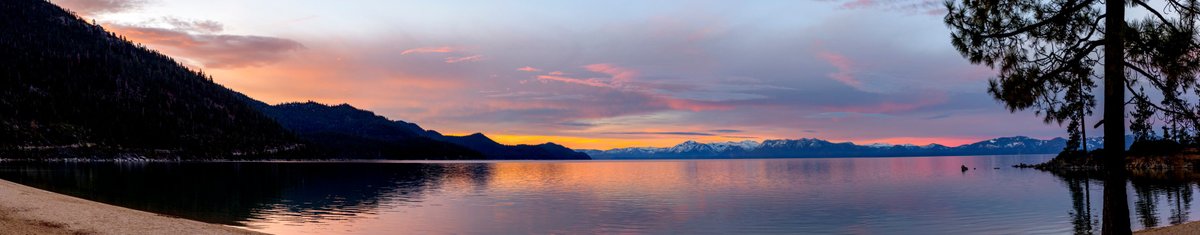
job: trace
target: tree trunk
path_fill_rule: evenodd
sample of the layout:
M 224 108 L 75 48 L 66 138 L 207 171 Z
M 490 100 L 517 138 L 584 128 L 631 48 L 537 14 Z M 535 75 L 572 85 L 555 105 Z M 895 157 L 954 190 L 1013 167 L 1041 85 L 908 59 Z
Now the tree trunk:
M 1104 127 L 1104 158 L 1106 173 L 1104 191 L 1104 204 L 1102 214 L 1102 234 L 1131 234 L 1130 221 L 1126 189 L 1124 147 L 1125 137 L 1124 97 L 1125 93 L 1124 50 L 1125 8 L 1127 4 L 1125 0 L 1107 0 L 1106 5 L 1106 23 L 1104 59 Z

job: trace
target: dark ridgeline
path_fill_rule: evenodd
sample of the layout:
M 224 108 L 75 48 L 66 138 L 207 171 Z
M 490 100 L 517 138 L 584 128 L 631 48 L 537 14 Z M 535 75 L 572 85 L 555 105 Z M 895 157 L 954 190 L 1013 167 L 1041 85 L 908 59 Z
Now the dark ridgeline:
M 129 41 L 44 0 L 5 0 L 0 6 L 0 151 L 7 157 L 88 157 L 148 156 L 196 158 L 272 155 L 302 146 L 301 142 L 273 121 L 242 102 L 236 93 L 211 81 L 205 74 L 188 69 L 169 57 Z
M 536 145 L 502 145 L 479 133 L 466 136 L 446 136 L 432 130 L 426 130 L 415 124 L 397 120 L 390 120 L 367 110 L 361 110 L 347 104 L 330 106 L 313 102 L 270 105 L 250 99 L 251 104 L 300 137 L 340 156 L 369 157 L 382 157 L 399 155 L 436 158 L 508 160 L 521 159 L 570 160 L 583 160 L 590 159 L 587 154 L 577 152 L 559 145 L 551 143 Z
M 273 106 L 251 100 L 251 104 L 301 138 L 310 142 L 327 154 L 349 158 L 393 158 L 397 156 L 411 156 L 410 159 L 484 159 L 483 154 L 465 147 L 424 137 L 416 132 L 419 128 L 414 124 L 398 121 L 392 121 L 368 111 L 359 110 L 348 105 L 328 106 L 315 103 L 288 103 Z

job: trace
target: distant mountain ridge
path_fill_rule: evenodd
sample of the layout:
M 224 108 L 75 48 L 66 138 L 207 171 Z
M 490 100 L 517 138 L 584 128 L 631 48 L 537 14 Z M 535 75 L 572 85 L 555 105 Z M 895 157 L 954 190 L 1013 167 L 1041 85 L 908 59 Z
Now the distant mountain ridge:
M 974 155 L 1041 154 L 1056 154 L 1066 147 L 1066 139 L 1058 138 L 1043 140 L 1022 136 L 996 138 L 953 147 L 937 144 L 932 144 L 920 146 L 908 144 L 900 145 L 878 144 L 859 145 L 851 142 L 836 143 L 813 138 L 765 140 L 761 142 L 753 141 L 701 143 L 689 140 L 674 146 L 665 148 L 645 147 L 618 148 L 607 150 L 578 150 L 590 155 L 595 159 L 683 159 L 706 158 L 710 159 L 725 158 L 793 158 L 816 157 L 876 157 L 921 156 Z M 1089 149 L 1102 148 L 1102 138 L 1098 137 L 1087 140 Z M 1127 143 L 1132 143 L 1132 137 L 1127 135 Z
M 542 160 L 583 160 L 590 159 L 587 155 L 553 143 L 547 143 L 536 145 L 517 145 L 513 146 L 500 144 L 479 133 L 463 136 L 446 136 L 436 131 L 423 129 L 417 124 L 396 120 L 391 120 L 369 111 L 359 109 L 347 104 L 343 104 L 331 106 L 314 102 L 290 103 L 270 105 L 246 97 L 246 101 L 277 121 L 285 128 L 295 133 L 299 136 L 341 157 L 366 158 L 389 158 L 389 156 L 400 156 L 404 159 L 442 159 L 457 160 L 468 159 L 513 160 L 535 159 Z

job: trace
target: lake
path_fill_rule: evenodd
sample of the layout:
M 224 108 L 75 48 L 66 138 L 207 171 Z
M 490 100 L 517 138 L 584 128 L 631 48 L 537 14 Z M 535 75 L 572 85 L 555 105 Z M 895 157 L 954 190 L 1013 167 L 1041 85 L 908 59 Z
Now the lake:
M 477 234 L 614 233 L 733 234 L 797 233 L 842 234 L 1042 234 L 1099 233 L 1103 184 L 1088 178 L 1060 176 L 1031 169 L 1011 168 L 1013 164 L 1045 162 L 1050 155 L 1004 156 L 640 161 L 392 162 L 221 162 L 185 163 L 46 163 L 0 162 L 0 178 L 51 191 L 140 210 L 271 233 L 298 234 Z M 1131 181 L 1128 188 L 1134 230 L 1190 222 L 1198 184 L 1189 181 Z M 960 172 L 961 164 L 976 169 Z

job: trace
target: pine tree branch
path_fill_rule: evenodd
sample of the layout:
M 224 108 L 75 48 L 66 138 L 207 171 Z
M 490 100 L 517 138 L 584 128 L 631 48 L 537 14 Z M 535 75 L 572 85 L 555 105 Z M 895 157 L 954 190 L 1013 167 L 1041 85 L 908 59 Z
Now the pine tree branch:
M 1085 8 L 1086 7 L 1091 5 L 1095 0 L 1087 0 L 1069 7 L 1064 7 L 1063 10 L 1048 18 L 1033 24 L 1027 25 L 1008 32 L 989 34 L 982 34 L 984 35 L 977 34 L 973 35 L 983 38 L 993 38 L 1008 37 L 1018 35 L 1048 24 L 1054 21 L 1067 16 Z
M 1135 0 L 1134 3 L 1141 6 L 1146 10 L 1156 16 L 1165 25 L 1174 32 L 1181 32 L 1170 21 L 1159 12 L 1155 9 L 1143 1 Z

